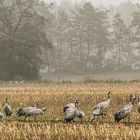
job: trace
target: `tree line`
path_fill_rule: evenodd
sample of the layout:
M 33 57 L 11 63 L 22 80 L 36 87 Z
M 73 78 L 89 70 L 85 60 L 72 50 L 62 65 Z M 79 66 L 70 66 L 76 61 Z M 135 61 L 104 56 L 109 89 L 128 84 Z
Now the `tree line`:
M 50 11 L 52 15 L 49 28 L 50 32 L 48 34 L 54 44 L 54 48 L 53 52 L 49 53 L 47 60 L 52 60 L 47 62 L 48 72 L 60 72 L 81 73 L 81 74 L 86 73 L 93 73 L 105 71 L 138 71 L 140 70 L 140 52 L 139 54 L 140 48 L 140 43 L 139 39 L 140 29 L 140 10 L 137 4 L 135 9 L 131 15 L 132 17 L 129 22 L 131 22 L 129 25 L 126 23 L 121 14 L 121 12 L 117 11 L 112 18 L 111 14 L 111 10 L 102 7 L 98 8 L 93 5 L 93 4 L 89 2 L 82 2 L 78 4 L 74 4 L 68 9 L 64 8 L 64 6 L 58 7 L 54 10 Z M 134 8 L 134 6 L 131 2 L 126 4 L 129 5 Z

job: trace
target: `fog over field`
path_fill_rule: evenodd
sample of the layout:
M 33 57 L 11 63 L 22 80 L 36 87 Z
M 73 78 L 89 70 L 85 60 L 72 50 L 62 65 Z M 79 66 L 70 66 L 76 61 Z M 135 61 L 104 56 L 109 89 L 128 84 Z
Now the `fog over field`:
M 127 79 L 136 80 L 140 80 L 140 29 L 140 1 L 138 0 L 83 0 L 41 0 L 37 1 L 33 0 L 8 0 L 2 0 L 0 3 L 0 74 L 0 80 L 54 80 L 58 79 L 65 80 L 72 80 L 71 76 L 76 80 L 80 79 L 84 80 L 90 78 L 94 80 L 117 79 L 123 80 Z
M 138 0 L 50 0 L 50 2 L 54 2 L 60 4 L 62 2 L 69 1 L 71 3 L 79 3 L 83 1 L 88 2 L 90 2 L 98 6 L 101 5 L 105 6 L 109 6 L 112 5 L 117 6 L 122 3 L 125 2 L 130 2 L 131 1 L 133 3 L 140 3 L 140 1 Z M 46 0 L 44 1 L 49 1 L 47 0 Z

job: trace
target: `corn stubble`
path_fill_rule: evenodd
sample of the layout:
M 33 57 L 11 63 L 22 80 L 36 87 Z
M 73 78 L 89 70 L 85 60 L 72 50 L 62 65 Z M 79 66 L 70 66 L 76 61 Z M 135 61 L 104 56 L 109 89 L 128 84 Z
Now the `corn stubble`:
M 136 102 L 133 111 L 131 115 L 131 123 L 125 123 L 129 120 L 126 119 L 124 123 L 123 123 L 115 124 L 114 121 L 113 114 L 120 109 L 124 105 L 128 104 L 130 94 L 134 94 L 136 96 L 140 95 L 140 83 L 103 83 L 81 84 L 29 84 L 21 85 L 13 85 L 5 84 L 0 86 L 0 109 L 2 112 L 2 105 L 5 100 L 5 97 L 8 97 L 10 103 L 13 109 L 14 114 L 12 118 L 7 118 L 4 124 L 0 124 L 0 140 L 47 140 L 92 140 L 96 139 L 103 140 L 139 140 L 140 136 L 139 116 L 137 112 L 137 104 Z M 73 101 L 78 98 L 82 101 L 78 108 L 86 113 L 83 124 L 80 123 L 80 120 L 76 119 L 74 123 L 70 124 L 65 124 L 64 122 L 63 106 L 68 103 Z M 98 103 L 102 101 L 107 99 L 107 94 L 108 90 L 112 92 L 112 103 L 108 111 L 107 117 L 104 120 L 100 119 L 97 120 L 91 124 L 89 122 L 92 117 L 91 112 L 91 108 Z M 47 112 L 45 116 L 38 116 L 36 119 L 32 118 L 28 121 L 25 121 L 24 118 L 17 118 L 16 113 L 19 107 L 24 106 L 34 106 L 37 100 L 39 100 L 39 107 L 47 107 Z

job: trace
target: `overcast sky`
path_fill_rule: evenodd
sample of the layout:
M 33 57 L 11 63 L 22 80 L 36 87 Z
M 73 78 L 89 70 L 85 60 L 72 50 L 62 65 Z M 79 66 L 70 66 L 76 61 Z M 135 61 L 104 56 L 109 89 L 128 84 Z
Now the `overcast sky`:
M 98 5 L 102 4 L 103 5 L 107 6 L 112 4 L 113 5 L 118 5 L 122 2 L 124 2 L 129 1 L 127 0 L 91 0 L 92 2 Z M 130 1 L 134 3 L 140 3 L 140 0 L 129 0 Z
M 122 2 L 130 1 L 134 3 L 140 3 L 140 0 L 83 0 L 86 1 L 90 1 L 94 4 L 97 5 L 101 5 L 108 6 L 112 4 L 112 5 L 116 5 L 116 6 L 120 4 Z M 72 2 L 77 1 L 81 2 L 79 1 L 84 1 L 82 0 L 50 0 L 52 2 L 57 2 L 58 3 L 62 1 L 71 1 Z M 49 0 L 45 0 L 48 1 L 49 1 Z

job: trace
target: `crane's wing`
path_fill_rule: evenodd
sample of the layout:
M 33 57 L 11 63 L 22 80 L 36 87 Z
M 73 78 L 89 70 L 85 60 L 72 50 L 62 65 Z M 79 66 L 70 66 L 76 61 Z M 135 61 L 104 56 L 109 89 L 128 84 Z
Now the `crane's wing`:
M 123 118 L 127 117 L 130 113 L 130 109 L 128 108 L 124 108 L 118 112 L 119 117 Z
M 75 104 L 74 103 L 70 103 L 70 104 L 65 105 L 63 109 L 64 114 L 68 108 L 75 108 Z
M 66 112 L 65 118 L 68 119 L 73 119 L 76 115 L 76 109 L 72 108 L 69 108 Z
M 100 103 L 99 103 L 95 106 L 93 107 L 93 111 L 101 108 L 106 108 L 107 105 L 106 102 L 102 102 Z

